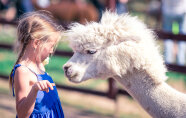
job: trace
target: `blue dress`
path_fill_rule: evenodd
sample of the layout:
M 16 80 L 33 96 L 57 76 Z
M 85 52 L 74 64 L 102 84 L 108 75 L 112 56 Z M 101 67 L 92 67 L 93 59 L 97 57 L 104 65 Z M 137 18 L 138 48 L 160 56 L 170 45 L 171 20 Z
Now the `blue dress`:
M 35 103 L 34 109 L 32 113 L 29 118 L 64 118 L 64 115 L 61 104 L 57 91 L 56 86 L 54 86 L 54 90 L 50 90 L 50 88 L 49 87 L 49 92 L 47 93 L 44 91 L 38 91 Z M 45 74 L 37 74 L 33 71 L 27 67 L 28 69 L 34 73 L 37 77 L 38 81 L 43 80 L 47 80 L 51 83 L 54 83 L 51 77 L 45 72 Z M 17 68 L 24 65 L 18 64 L 17 63 L 14 67 L 12 75 L 13 81 L 12 87 L 13 95 L 14 97 L 14 90 L 13 86 L 14 82 L 14 76 L 16 68 Z

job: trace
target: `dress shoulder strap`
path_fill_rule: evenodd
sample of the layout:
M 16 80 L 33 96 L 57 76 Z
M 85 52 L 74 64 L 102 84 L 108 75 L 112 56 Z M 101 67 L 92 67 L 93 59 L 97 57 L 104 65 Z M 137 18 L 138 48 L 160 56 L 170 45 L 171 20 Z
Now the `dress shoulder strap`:
M 14 91 L 14 79 L 15 71 L 19 66 L 20 68 L 21 64 L 16 64 L 13 69 L 12 72 L 11 76 L 12 80 L 12 88 L 13 96 L 15 96 Z
M 24 65 L 21 65 L 27 68 L 38 77 L 38 76 L 35 71 L 34 71 L 30 68 Z

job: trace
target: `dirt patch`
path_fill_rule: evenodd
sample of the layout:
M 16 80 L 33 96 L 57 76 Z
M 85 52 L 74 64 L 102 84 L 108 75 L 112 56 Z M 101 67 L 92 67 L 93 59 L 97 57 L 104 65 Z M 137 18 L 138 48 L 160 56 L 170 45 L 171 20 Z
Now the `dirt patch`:
M 65 115 L 66 118 L 114 118 L 112 117 L 129 118 L 150 118 L 147 114 L 136 102 L 129 98 L 124 96 L 119 96 L 117 100 L 118 101 L 115 101 L 106 97 L 97 96 L 89 94 L 84 94 L 82 93 L 63 90 L 58 89 L 59 95 L 61 99 L 62 105 Z M 9 81 L 0 79 L 0 118 L 15 118 L 16 113 L 15 106 L 15 100 L 12 96 L 12 95 L 9 91 L 9 87 L 8 82 Z
M 118 97 L 116 101 L 113 100 L 106 97 L 97 96 L 90 94 L 85 94 L 83 93 L 64 90 L 58 89 L 59 95 L 61 99 L 62 105 L 65 115 L 66 118 L 117 118 L 151 118 L 142 108 L 138 103 L 131 98 L 122 95 Z M 0 118 L 15 118 L 16 113 L 15 106 L 15 101 L 11 94 L 10 94 L 8 86 L 8 82 L 9 81 L 0 79 Z M 170 85 L 182 92 L 186 93 L 186 89 L 183 81 L 168 81 Z

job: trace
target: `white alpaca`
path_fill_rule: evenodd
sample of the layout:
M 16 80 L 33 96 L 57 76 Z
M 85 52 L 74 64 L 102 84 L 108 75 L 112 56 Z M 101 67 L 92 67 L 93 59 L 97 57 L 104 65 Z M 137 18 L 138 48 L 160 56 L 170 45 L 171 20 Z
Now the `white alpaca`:
M 66 75 L 70 81 L 78 83 L 92 78 L 107 78 L 111 77 L 115 79 L 121 83 L 126 91 L 135 99 L 139 102 L 144 109 L 154 118 L 186 118 L 186 95 L 177 91 L 164 82 L 166 79 L 165 71 L 166 71 L 162 57 L 159 53 L 155 41 L 156 38 L 151 30 L 149 29 L 141 22 L 135 17 L 132 17 L 128 15 L 122 15 L 118 16 L 116 13 L 112 13 L 108 11 L 104 13 L 100 23 L 93 22 L 82 25 L 77 23 L 73 24 L 67 32 L 67 36 L 69 37 L 70 45 L 74 52 L 74 54 L 70 60 L 63 67 Z

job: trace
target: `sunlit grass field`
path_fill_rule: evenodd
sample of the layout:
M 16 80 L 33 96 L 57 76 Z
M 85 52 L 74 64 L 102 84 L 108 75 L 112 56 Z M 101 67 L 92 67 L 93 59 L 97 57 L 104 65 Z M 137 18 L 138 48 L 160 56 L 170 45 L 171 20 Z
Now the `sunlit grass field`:
M 63 69 L 62 68 L 63 64 L 70 58 L 68 57 L 66 57 L 54 56 L 50 58 L 50 62 L 47 66 L 46 64 L 46 71 L 53 79 L 56 83 L 60 84 L 71 85 L 69 86 L 85 87 L 91 89 L 95 89 L 101 87 L 98 85 L 102 84 L 106 84 L 107 82 L 108 81 L 100 80 L 92 81 L 80 84 L 74 84 L 70 82 L 69 82 L 67 78 L 65 78 Z M 0 74 L 6 76 L 10 74 L 11 70 L 13 67 L 16 60 L 16 56 L 14 52 L 10 50 L 0 49 Z
M 104 86 L 108 86 L 103 83 L 107 84 L 107 81 L 103 80 L 98 80 L 94 81 L 86 82 L 86 84 L 73 84 L 66 79 L 64 75 L 64 73 L 62 69 L 63 64 L 71 57 L 67 57 L 53 56 L 52 58 L 51 56 L 50 62 L 47 66 L 46 64 L 46 71 L 51 75 L 55 82 L 62 84 L 78 86 L 83 87 L 87 87 L 93 89 L 98 87 L 99 89 L 100 84 Z M 16 58 L 16 54 L 11 50 L 1 49 L 0 47 L 0 74 L 8 76 L 10 72 L 13 67 L 17 57 Z M 3 44 L 9 44 L 13 45 L 15 41 L 16 37 L 16 34 L 15 27 L 9 26 L 10 25 L 5 25 L 4 27 L 3 25 L 0 31 L 0 43 Z M 179 73 L 173 72 L 167 72 L 167 74 L 170 79 L 179 80 L 184 80 L 186 83 L 186 74 Z M 71 50 L 68 46 L 68 42 L 61 40 L 58 45 L 57 50 L 71 51 Z

